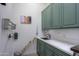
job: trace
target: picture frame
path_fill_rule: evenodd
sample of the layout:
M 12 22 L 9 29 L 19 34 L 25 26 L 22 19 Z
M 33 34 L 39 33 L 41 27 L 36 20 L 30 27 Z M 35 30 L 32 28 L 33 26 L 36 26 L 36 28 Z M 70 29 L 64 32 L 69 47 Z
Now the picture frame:
M 31 24 L 31 16 L 20 16 L 20 23 L 23 24 Z

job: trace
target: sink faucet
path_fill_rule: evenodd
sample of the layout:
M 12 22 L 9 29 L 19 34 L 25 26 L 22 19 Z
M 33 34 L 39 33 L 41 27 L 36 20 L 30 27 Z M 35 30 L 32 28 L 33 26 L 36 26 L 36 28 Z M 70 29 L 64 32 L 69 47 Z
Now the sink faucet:
M 49 31 L 46 31 L 45 30 L 44 35 L 46 38 L 51 39 L 51 35 L 47 32 Z
M 49 39 L 51 39 L 51 35 L 49 33 L 45 36 Z

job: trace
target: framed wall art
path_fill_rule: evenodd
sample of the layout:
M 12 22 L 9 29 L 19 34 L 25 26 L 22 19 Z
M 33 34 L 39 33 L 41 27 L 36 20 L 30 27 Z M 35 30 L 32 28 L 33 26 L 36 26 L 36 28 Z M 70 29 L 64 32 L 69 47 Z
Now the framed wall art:
M 31 16 L 20 16 L 20 23 L 23 24 L 31 24 Z

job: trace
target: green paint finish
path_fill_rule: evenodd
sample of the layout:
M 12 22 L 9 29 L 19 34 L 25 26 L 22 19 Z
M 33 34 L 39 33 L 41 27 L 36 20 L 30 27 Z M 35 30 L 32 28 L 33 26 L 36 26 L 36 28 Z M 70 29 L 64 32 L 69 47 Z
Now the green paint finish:
M 53 53 L 55 52 L 50 49 L 51 48 L 46 47 L 45 52 L 45 56 L 54 56 L 55 54 Z
M 45 25 L 47 25 L 47 21 L 45 20 L 47 20 L 46 16 L 47 18 L 46 14 L 46 10 L 45 9 L 42 13 L 42 26 L 43 30 L 45 30 L 47 26 Z
M 60 28 L 61 26 L 61 4 L 57 3 L 53 4 L 51 4 L 52 8 L 52 12 L 51 10 L 52 16 L 52 27 L 55 28 Z
M 53 3 L 55 4 L 50 4 L 48 7 L 43 10 L 42 15 L 42 29 L 49 30 L 47 29 L 61 28 L 72 28 L 70 27 L 74 28 L 79 27 L 79 4 L 77 3 L 78 4 L 74 3 Z
M 45 20 L 44 10 L 42 13 L 42 30 L 46 29 L 45 28 L 45 22 L 44 18 Z
M 77 24 L 79 27 L 79 3 L 76 4 L 77 8 L 76 6 L 77 10 L 76 8 L 77 13 L 76 11 L 77 14 L 76 17 L 77 15 Z
M 55 49 L 53 48 L 49 45 L 46 43 L 45 44 L 45 49 L 46 47 L 45 51 L 45 55 L 48 56 L 55 56 L 55 54 L 53 50 Z
M 51 55 L 54 56 L 70 56 L 70 55 L 57 48 L 48 44 L 45 44 L 46 48 L 47 46 L 46 50 L 47 48 L 52 52 Z
M 63 12 L 62 10 L 63 14 L 63 24 L 64 26 L 68 26 L 69 27 L 71 25 L 75 25 L 76 24 L 75 13 L 75 4 L 73 3 L 69 4 L 71 3 L 64 3 L 63 6 Z
M 55 54 L 55 56 L 70 56 L 70 55 L 64 52 L 59 49 L 57 49 L 57 48 L 53 46 L 54 47 L 52 47 Z
M 48 29 L 47 24 L 48 26 L 47 15 L 47 9 L 45 9 L 44 12 L 44 22 L 45 30 Z
M 42 40 L 37 39 L 37 54 L 41 56 L 44 56 L 45 55 L 44 50 L 45 52 L 44 47 L 44 42 L 40 41 Z
M 50 24 L 51 20 L 51 9 L 50 4 L 47 8 L 42 11 L 42 28 L 43 30 L 47 30 L 51 28 L 51 22 Z
M 51 27 L 51 6 L 50 5 L 46 8 L 46 12 L 47 18 L 46 17 L 47 23 L 47 28 L 50 29 Z
M 38 39 L 37 40 L 37 51 L 38 55 L 43 56 L 70 56 L 70 55 L 57 48 L 46 43 Z
M 38 39 L 37 40 L 37 54 L 40 55 L 41 54 L 40 51 L 40 43 Z

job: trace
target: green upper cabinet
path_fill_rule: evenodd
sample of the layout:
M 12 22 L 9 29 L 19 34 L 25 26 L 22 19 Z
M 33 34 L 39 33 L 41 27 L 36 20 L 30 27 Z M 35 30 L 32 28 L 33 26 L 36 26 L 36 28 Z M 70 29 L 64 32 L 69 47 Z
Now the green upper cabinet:
M 47 20 L 47 28 L 50 29 L 51 27 L 51 6 L 50 5 L 46 8 L 46 12 L 47 18 L 46 16 Z
M 42 14 L 42 30 L 44 30 L 46 26 L 45 25 L 45 11 L 43 11 Z
M 48 26 L 47 16 L 47 12 L 46 8 L 43 12 L 42 10 L 42 28 L 43 30 L 47 30 L 48 28 L 47 24 Z
M 54 3 L 53 5 L 53 3 L 49 5 L 48 4 L 47 8 L 45 8 L 42 12 L 42 25 L 43 29 L 48 30 L 48 29 L 59 28 L 69 28 L 74 27 L 72 28 L 77 27 L 79 27 L 79 4 L 77 3 Z
M 77 5 L 76 9 L 77 7 L 76 12 L 77 10 L 76 14 L 77 13 L 76 17 L 77 15 L 77 24 L 79 27 L 79 4 L 77 2 L 76 7 Z
M 63 12 L 62 10 L 63 14 L 63 17 L 62 15 L 63 19 L 63 25 L 64 27 L 68 27 L 72 26 L 76 24 L 75 13 L 75 4 L 73 3 L 64 3 L 63 6 Z
M 47 30 L 51 28 L 51 8 L 50 4 L 47 8 L 42 11 L 42 28 L 43 30 Z
M 52 20 L 51 18 L 52 24 L 52 28 L 60 28 L 61 26 L 61 13 L 62 15 L 61 11 L 62 7 L 61 9 L 61 4 L 57 3 L 53 4 L 51 4 L 52 10 L 51 11 L 52 15 L 51 13 L 52 17 Z

